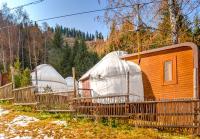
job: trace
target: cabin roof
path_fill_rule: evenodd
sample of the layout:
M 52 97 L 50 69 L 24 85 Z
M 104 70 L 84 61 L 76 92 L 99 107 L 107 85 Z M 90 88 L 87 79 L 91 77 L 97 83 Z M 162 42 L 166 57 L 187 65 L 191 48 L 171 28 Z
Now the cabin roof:
M 192 48 L 194 51 L 198 51 L 197 46 L 197 45 L 191 42 L 186 42 L 184 43 L 176 44 L 163 47 L 153 49 L 140 52 L 140 56 L 141 55 L 147 54 L 154 53 L 158 52 L 172 49 L 177 48 L 183 47 L 187 46 Z M 131 57 L 138 56 L 138 53 L 134 53 L 132 54 L 128 54 L 121 57 L 123 59 Z

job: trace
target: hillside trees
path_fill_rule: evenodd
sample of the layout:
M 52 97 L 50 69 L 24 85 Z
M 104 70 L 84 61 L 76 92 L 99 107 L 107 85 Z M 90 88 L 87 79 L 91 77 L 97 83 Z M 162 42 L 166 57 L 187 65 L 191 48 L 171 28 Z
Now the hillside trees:
M 97 63 L 99 59 L 96 53 L 88 51 L 86 46 L 85 41 L 81 40 L 76 40 L 75 46 L 73 47 L 74 59 L 73 64 L 75 68 L 76 66 L 77 77 L 80 77 L 82 75 L 88 70 L 95 64 Z
M 193 25 L 191 18 L 194 14 L 195 10 L 200 8 L 200 1 L 198 0 L 191 1 L 185 0 L 170 0 L 152 1 L 140 0 L 142 1 L 128 0 L 110 0 L 107 5 L 108 9 L 105 13 L 104 19 L 108 25 L 112 25 L 112 21 L 116 22 L 116 26 L 120 26 L 127 20 L 133 23 L 135 28 L 134 27 L 134 32 L 144 33 L 140 35 L 143 45 L 148 43 L 153 44 L 159 44 L 163 45 L 163 39 L 171 41 L 171 43 L 183 42 L 187 41 L 191 41 L 192 35 L 191 37 Z M 137 30 L 136 26 L 137 27 L 139 23 L 139 19 L 140 20 L 144 28 Z M 145 33 L 141 31 L 145 29 L 146 28 Z M 148 37 L 148 39 L 143 39 L 143 37 Z M 112 10 L 115 6 L 116 10 Z M 122 6 L 128 6 L 125 8 Z M 136 8 L 139 7 L 139 9 Z M 138 17 L 139 14 L 139 18 Z
M 116 26 L 115 22 L 112 23 L 110 34 L 106 44 L 107 45 L 107 49 L 106 52 L 116 51 L 118 50 L 122 50 L 126 51 L 130 53 L 134 51 L 133 46 L 137 44 L 137 39 L 136 32 L 134 32 L 134 26 L 130 21 L 126 20 L 121 26 Z
M 59 27 L 61 33 L 65 38 L 65 36 L 71 38 L 76 38 L 81 39 L 87 41 L 94 41 L 96 39 L 104 39 L 104 38 L 101 32 L 96 31 L 95 34 L 90 33 L 86 32 L 86 33 L 81 31 L 74 28 L 69 28 L 57 25 L 56 28 L 53 28 L 52 26 L 51 31 L 54 32 L 55 32 L 57 27 Z
M 63 76 L 70 76 L 72 66 L 79 66 L 78 63 L 78 53 L 86 58 L 87 63 L 90 63 L 88 68 L 87 66 L 88 64 L 83 65 L 86 67 L 80 69 L 76 74 L 80 76 L 90 67 L 98 60 L 97 54 L 89 51 L 87 46 L 85 44 L 85 40 L 94 41 L 96 36 L 93 34 L 83 32 L 74 28 L 69 28 L 58 25 L 55 27 L 50 27 L 47 23 L 43 23 L 42 27 L 35 22 L 31 22 L 26 12 L 23 11 L 23 9 L 19 9 L 11 13 L 8 7 L 5 4 L 0 12 L 0 72 L 5 72 L 9 71 L 9 68 L 14 62 L 19 61 L 20 63 L 20 70 L 28 69 L 33 70 L 37 65 L 45 63 L 50 64 L 56 68 Z M 68 45 L 66 40 L 63 40 L 67 37 L 71 37 L 71 39 L 76 38 L 78 43 L 75 43 L 74 46 Z M 98 35 L 99 39 L 103 39 L 102 33 L 98 32 L 99 36 Z M 24 85 L 27 79 L 23 79 L 23 83 Z M 25 70 L 24 74 L 28 74 Z M 77 73 L 80 71 L 82 73 Z M 23 72 L 20 73 L 23 74 Z
M 61 48 L 63 45 L 63 39 L 62 32 L 61 28 L 62 30 L 61 26 L 58 26 L 58 24 L 55 28 L 55 30 L 54 37 L 52 42 L 54 47 L 59 48 Z
M 64 54 L 63 55 L 63 59 L 62 57 L 61 63 L 62 67 L 61 68 L 61 72 L 64 77 L 70 76 L 72 72 L 73 60 L 73 49 L 69 47 L 69 46 L 66 42 L 66 44 L 63 49 Z
M 199 47 L 200 45 L 200 16 L 196 15 L 194 18 L 194 23 L 193 36 L 193 40 Z

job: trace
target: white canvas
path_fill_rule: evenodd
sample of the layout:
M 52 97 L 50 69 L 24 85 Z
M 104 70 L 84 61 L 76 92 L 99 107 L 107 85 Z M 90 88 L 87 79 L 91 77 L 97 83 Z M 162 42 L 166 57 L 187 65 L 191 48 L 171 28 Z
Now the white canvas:
M 52 92 L 65 92 L 69 91 L 67 89 L 67 84 L 64 78 L 51 66 L 47 64 L 42 64 L 36 67 L 37 69 L 37 75 L 38 85 L 37 85 L 39 93 L 40 92 L 44 92 L 47 87 L 47 86 L 51 88 Z M 35 72 L 33 72 L 31 73 L 32 81 L 32 85 L 36 86 L 36 76 Z
M 128 90 L 127 89 L 127 82 L 128 84 L 127 78 L 127 74 L 129 71 L 129 92 L 130 96 L 129 99 L 131 102 L 138 101 L 143 101 L 144 99 L 144 95 L 142 77 L 142 73 L 140 68 L 138 64 L 120 59 L 121 56 L 126 54 L 126 52 L 120 51 L 114 51 L 116 52 L 112 52 L 107 55 L 98 63 L 87 72 L 80 79 L 79 88 L 81 88 L 82 87 L 81 80 L 86 78 L 89 77 L 90 87 L 93 91 L 92 92 L 92 97 L 104 96 L 117 95 L 123 95 L 127 94 Z M 117 100 L 121 102 L 126 101 L 124 100 Z

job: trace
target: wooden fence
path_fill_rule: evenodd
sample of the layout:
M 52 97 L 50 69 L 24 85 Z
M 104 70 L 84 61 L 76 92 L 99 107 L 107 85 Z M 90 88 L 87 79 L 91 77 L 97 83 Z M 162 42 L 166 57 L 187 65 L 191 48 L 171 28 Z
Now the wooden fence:
M 0 100 L 10 100 L 14 98 L 12 90 L 12 83 L 8 83 L 10 84 L 7 84 L 3 86 L 0 87 Z
M 124 120 L 133 126 L 140 127 L 166 128 L 184 130 L 182 129 L 186 129 L 192 133 L 200 134 L 200 100 L 188 99 L 168 100 L 164 100 L 136 102 L 130 102 L 132 96 L 122 95 L 115 96 L 95 97 L 84 97 L 76 98 L 72 99 L 73 92 L 71 92 L 71 95 L 62 95 L 62 93 L 47 93 L 43 94 L 39 93 L 35 93 L 35 89 L 33 86 L 22 88 L 12 90 L 12 84 L 8 84 L 0 88 L 0 99 L 7 99 L 14 98 L 14 105 L 35 105 L 38 111 L 59 112 L 75 112 L 76 116 L 82 117 L 99 118 L 117 118 L 120 120 Z
M 27 87 L 16 89 L 13 90 L 14 96 L 14 105 L 24 105 L 28 106 L 32 105 L 36 106 L 37 111 L 41 111 L 56 112 L 63 112 L 70 111 L 71 107 L 69 106 L 72 101 L 69 100 L 72 100 L 70 96 L 68 96 L 65 92 L 59 93 L 39 93 L 35 92 L 35 88 L 34 86 L 30 86 L 28 87 Z M 71 94 L 70 92 L 69 94 Z
M 55 112 L 63 112 L 72 111 L 72 107 L 70 107 L 72 103 L 72 99 L 70 99 L 70 97 L 65 94 L 66 95 L 64 95 L 57 93 L 40 93 L 36 94 L 36 100 L 38 103 L 37 107 L 38 111 L 42 111 Z
M 130 125 L 137 127 L 144 127 L 165 128 L 177 129 L 181 130 L 186 129 L 193 133 L 200 134 L 200 100 L 187 99 L 171 100 L 148 101 L 140 102 L 126 102 L 127 97 L 125 94 L 120 96 L 114 96 L 86 98 L 75 98 L 75 107 L 78 116 L 82 117 L 101 118 L 101 117 L 110 118 L 126 119 Z
M 26 87 L 15 89 L 13 90 L 14 98 L 14 104 L 17 105 L 36 105 L 35 91 L 35 87 L 33 86 L 28 86 L 30 87 Z

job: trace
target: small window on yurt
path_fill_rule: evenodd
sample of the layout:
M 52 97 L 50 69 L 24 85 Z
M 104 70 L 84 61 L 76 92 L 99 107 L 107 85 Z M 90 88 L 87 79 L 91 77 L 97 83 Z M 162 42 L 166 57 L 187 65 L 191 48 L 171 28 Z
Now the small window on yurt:
M 164 59 L 163 66 L 163 83 L 164 85 L 175 84 L 177 82 L 176 79 L 176 57 L 169 57 L 171 58 L 167 57 L 169 58 Z

